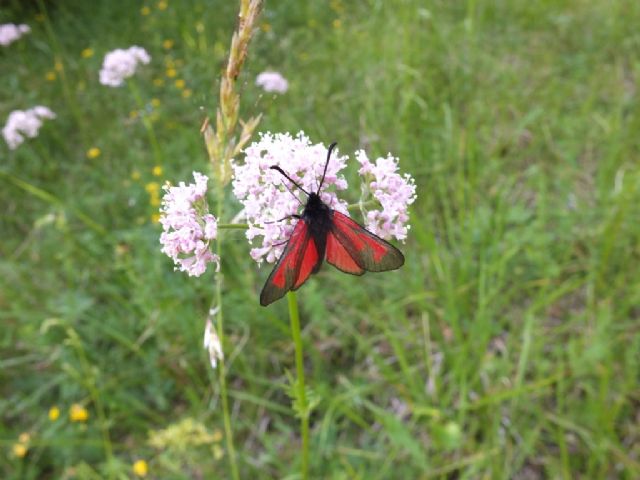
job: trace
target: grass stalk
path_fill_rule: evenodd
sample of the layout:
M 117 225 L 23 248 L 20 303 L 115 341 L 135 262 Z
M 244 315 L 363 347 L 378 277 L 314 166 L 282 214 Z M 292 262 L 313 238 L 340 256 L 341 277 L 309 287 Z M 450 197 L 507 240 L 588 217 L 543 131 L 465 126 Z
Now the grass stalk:
M 298 404 L 298 412 L 301 421 L 302 459 L 301 470 L 302 478 L 306 480 L 308 478 L 309 462 L 309 406 L 307 401 L 304 368 L 303 343 L 302 341 L 298 306 L 296 293 L 292 291 L 287 293 L 287 297 L 292 336 L 295 348 L 295 354 L 296 372 L 297 378 L 295 383 L 296 387 L 296 397 Z
M 218 376 L 222 406 L 225 435 L 225 440 L 233 480 L 240 480 L 239 471 L 237 463 L 237 457 L 234 445 L 227 388 L 226 375 L 226 367 L 224 356 L 219 358 L 218 371 Z M 215 277 L 215 302 L 218 308 L 216 327 L 220 342 L 224 350 L 224 313 L 222 297 L 223 276 L 220 271 Z M 224 214 L 224 193 L 222 185 L 218 185 L 217 192 L 217 213 L 219 219 Z M 216 253 L 222 258 L 222 237 L 220 234 L 216 240 Z
M 146 113 L 145 104 L 135 79 L 129 79 L 127 83 L 133 95 L 140 113 L 140 117 L 147 133 L 148 139 L 153 151 L 156 166 L 157 165 L 163 165 L 163 158 L 152 121 Z
M 217 202 L 217 218 L 222 219 L 224 211 L 224 187 L 230 180 L 230 163 L 233 156 L 237 155 L 251 136 L 259 120 L 259 116 L 243 124 L 242 132 L 237 140 L 234 136 L 239 119 L 238 115 L 240 96 L 235 87 L 236 81 L 247 55 L 247 51 L 261 7 L 262 0 L 241 0 L 238 26 L 232 37 L 229 58 L 225 69 L 221 77 L 221 82 L 215 129 L 209 124 L 209 119 L 205 120 L 202 129 L 216 188 Z M 220 359 L 218 370 L 223 413 L 226 444 L 232 476 L 236 480 L 240 479 L 233 439 L 226 379 L 226 367 L 224 359 Z M 219 272 L 216 276 L 215 302 L 218 308 L 217 334 L 224 349 L 224 312 L 222 298 L 223 275 Z M 222 258 L 222 238 L 220 234 L 216 241 L 216 253 Z M 247 228 L 243 225 L 222 224 L 220 229 Z

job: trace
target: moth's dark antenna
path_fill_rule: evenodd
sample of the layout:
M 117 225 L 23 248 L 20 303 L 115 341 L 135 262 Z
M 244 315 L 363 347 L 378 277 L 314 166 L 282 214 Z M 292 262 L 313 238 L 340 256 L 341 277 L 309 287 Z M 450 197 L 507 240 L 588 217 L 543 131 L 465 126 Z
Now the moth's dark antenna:
M 269 168 L 277 171 L 280 173 L 294 185 L 308 196 L 310 195 L 309 193 L 290 177 L 278 166 L 273 165 Z
M 298 202 L 301 206 L 304 206 L 303 202 L 299 199 L 297 195 L 295 195 L 295 194 L 289 185 L 288 185 L 283 181 L 282 183 L 289 192 Z
M 318 187 L 317 194 L 319 195 L 321 189 L 324 181 L 332 151 L 335 147 L 337 144 L 337 142 L 333 142 L 329 147 L 328 149 L 327 158 L 324 169 L 322 177 L 320 183 Z

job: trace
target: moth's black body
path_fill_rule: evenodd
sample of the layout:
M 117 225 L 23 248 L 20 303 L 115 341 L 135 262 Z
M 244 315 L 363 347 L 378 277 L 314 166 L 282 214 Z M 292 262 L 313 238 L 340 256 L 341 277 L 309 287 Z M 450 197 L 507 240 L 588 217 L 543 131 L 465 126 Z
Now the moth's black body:
M 318 261 L 311 273 L 316 273 L 319 271 L 325 256 L 326 248 L 327 236 L 332 227 L 332 222 L 333 210 L 321 200 L 318 194 L 314 192 L 310 192 L 307 202 L 301 215 L 299 216 L 300 220 L 305 222 L 318 252 Z

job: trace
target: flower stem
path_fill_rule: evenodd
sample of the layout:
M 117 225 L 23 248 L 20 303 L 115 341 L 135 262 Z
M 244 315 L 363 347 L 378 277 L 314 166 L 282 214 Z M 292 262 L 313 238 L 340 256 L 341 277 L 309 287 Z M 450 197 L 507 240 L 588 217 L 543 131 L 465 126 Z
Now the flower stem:
M 226 380 L 226 365 L 223 355 L 219 360 L 218 368 L 220 391 L 222 406 L 226 445 L 233 480 L 240 480 L 236 454 L 233 441 L 233 434 L 232 430 Z M 223 349 L 225 344 L 223 318 L 222 287 L 223 277 L 221 272 L 215 275 L 215 279 L 216 289 L 215 293 L 216 303 L 219 309 L 216 322 L 218 338 Z M 217 212 L 218 218 L 222 218 L 224 207 L 224 194 L 223 185 L 217 184 Z M 222 259 L 222 246 L 221 235 L 218 235 L 216 242 L 216 252 Z
M 301 468 L 303 480 L 308 479 L 309 459 L 309 411 L 306 394 L 304 367 L 303 347 L 300 324 L 296 292 L 290 291 L 287 295 L 292 336 L 295 347 L 295 358 L 297 377 L 297 399 L 299 403 L 299 414 L 301 418 L 302 458 L 302 464 Z
M 226 224 L 224 223 L 218 223 L 217 227 L 218 227 L 219 231 L 221 229 L 247 229 L 249 228 L 248 224 L 242 224 L 230 223 Z

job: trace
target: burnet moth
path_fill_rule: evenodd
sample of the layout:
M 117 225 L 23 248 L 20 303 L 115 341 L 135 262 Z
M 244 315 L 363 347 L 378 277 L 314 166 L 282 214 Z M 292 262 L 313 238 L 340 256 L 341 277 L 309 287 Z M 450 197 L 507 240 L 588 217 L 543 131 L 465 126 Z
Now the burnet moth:
M 343 272 L 354 275 L 362 275 L 366 272 L 381 272 L 400 268 L 404 263 L 404 256 L 397 248 L 369 231 L 347 216 L 332 209 L 322 201 L 319 195 L 324 181 L 332 151 L 336 145 L 335 141 L 329 147 L 322 177 L 316 192 L 308 192 L 297 183 L 278 166 L 271 166 L 308 197 L 302 213 L 290 216 L 298 220 L 282 254 L 262 289 L 260 300 L 261 306 L 266 306 L 281 298 L 289 291 L 294 291 L 301 287 L 311 275 L 319 271 L 324 260 Z

